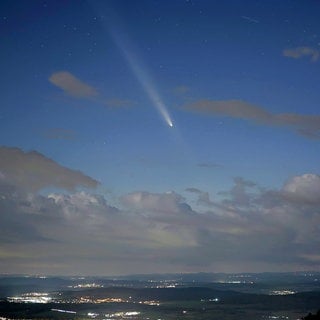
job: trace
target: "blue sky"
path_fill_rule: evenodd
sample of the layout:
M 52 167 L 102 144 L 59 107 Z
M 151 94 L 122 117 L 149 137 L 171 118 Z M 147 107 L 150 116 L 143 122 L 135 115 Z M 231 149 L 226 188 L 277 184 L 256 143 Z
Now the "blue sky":
M 319 173 L 320 139 L 319 90 L 320 37 L 319 4 L 315 1 L 179 1 L 3 1 L 0 6 L 1 64 L 0 152 L 0 177 L 1 187 L 0 218 L 3 235 L 0 247 L 0 272 L 68 274 L 118 274 L 142 272 L 251 271 L 277 271 L 317 269 L 319 265 L 320 179 Z

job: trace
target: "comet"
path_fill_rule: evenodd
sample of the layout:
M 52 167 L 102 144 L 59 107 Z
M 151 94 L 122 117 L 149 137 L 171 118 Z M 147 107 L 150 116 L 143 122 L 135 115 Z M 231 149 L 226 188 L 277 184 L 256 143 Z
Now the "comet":
M 153 105 L 157 110 L 167 125 L 172 128 L 173 126 L 173 122 L 166 106 L 161 98 L 159 93 L 150 76 L 147 71 L 147 68 L 139 60 L 135 55 L 133 50 L 134 46 L 125 35 L 125 33 L 121 32 L 118 27 L 117 30 L 109 25 L 109 31 L 115 43 L 120 50 L 124 58 L 128 64 L 133 73 L 133 74 L 149 98 Z

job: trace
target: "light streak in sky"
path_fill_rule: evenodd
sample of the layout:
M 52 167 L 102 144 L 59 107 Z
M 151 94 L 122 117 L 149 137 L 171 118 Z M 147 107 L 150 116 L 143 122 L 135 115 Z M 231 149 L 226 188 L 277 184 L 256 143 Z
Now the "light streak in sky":
M 146 68 L 135 56 L 132 49 L 133 47 L 125 36 L 121 34 L 120 30 L 115 30 L 114 26 L 109 26 L 109 30 L 112 37 L 131 69 L 134 75 L 144 90 L 155 107 L 168 125 L 168 126 L 173 127 L 173 122 L 170 116 L 166 106 L 162 100 L 159 94 L 147 73 Z

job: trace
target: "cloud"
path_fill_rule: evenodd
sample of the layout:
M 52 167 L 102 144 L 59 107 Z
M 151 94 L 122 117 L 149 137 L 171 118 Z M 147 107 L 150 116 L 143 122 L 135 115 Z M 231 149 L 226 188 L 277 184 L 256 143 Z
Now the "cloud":
M 193 237 L 187 233 L 183 232 L 183 227 L 170 226 L 165 214 L 163 222 L 158 222 L 155 218 L 155 213 L 151 219 L 146 219 L 143 215 L 135 213 L 135 207 L 123 211 L 110 205 L 103 196 L 84 192 L 78 192 L 71 194 L 62 194 L 56 193 L 45 196 L 26 193 L 8 192 L 0 198 L 0 230 L 5 232 L 0 233 L 0 269 L 3 264 L 9 265 L 11 270 L 22 272 L 35 272 L 68 274 L 89 272 L 93 274 L 100 274 L 105 273 L 106 267 L 116 263 L 110 273 L 129 273 L 134 264 L 139 264 L 138 270 L 142 270 L 143 264 L 156 263 L 159 258 L 167 256 L 169 251 L 192 245 Z M 156 209 L 156 206 L 150 205 L 146 207 L 151 211 L 164 212 Z M 157 195 L 170 203 L 164 194 Z M 176 199 L 178 204 L 178 196 L 172 198 L 173 208 Z M 170 209 L 169 203 L 166 208 L 167 214 Z M 154 258 L 156 249 L 158 257 Z M 13 258 L 12 251 L 16 252 Z
M 38 241 L 43 242 L 50 240 L 46 235 L 41 233 L 39 227 L 44 220 L 49 224 L 51 214 L 55 211 L 51 204 L 43 201 L 43 198 L 26 192 L 13 185 L 8 183 L 3 178 L 0 181 L 0 243 L 5 244 L 15 244 L 19 245 L 22 243 L 33 243 Z M 1 257 L 1 249 L 0 251 L 0 259 Z
M 258 106 L 253 105 L 241 100 L 227 100 L 223 101 L 207 100 L 201 100 L 184 106 L 185 110 L 194 112 L 207 114 L 217 116 L 229 117 L 249 121 L 261 125 L 278 126 L 287 127 L 306 137 L 320 139 L 320 115 L 304 115 L 292 113 L 274 114 Z
M 255 19 L 251 17 L 245 16 L 241 16 L 241 18 L 246 20 L 250 22 L 257 23 L 259 23 L 259 20 Z
M 320 50 L 315 49 L 310 47 L 306 47 L 302 46 L 303 47 L 299 47 L 287 49 L 283 50 L 283 54 L 284 56 L 292 58 L 297 59 L 308 56 L 310 56 L 310 58 L 312 62 L 316 62 L 319 58 L 320 54 Z
M 190 206 L 185 203 L 182 196 L 174 192 L 169 192 L 160 194 L 147 192 L 134 192 L 126 195 L 121 198 L 122 203 L 126 206 L 138 211 L 142 213 L 165 214 L 191 214 L 192 210 Z
M 190 88 L 189 87 L 184 85 L 182 85 L 175 87 L 173 90 L 173 92 L 174 94 L 182 96 L 186 94 L 190 91 Z
M 114 108 L 127 107 L 133 104 L 132 103 L 130 100 L 116 99 L 109 99 L 104 103 L 109 107 Z
M 243 119 L 261 123 L 268 123 L 273 120 L 273 115 L 261 108 L 243 101 L 237 100 L 216 101 L 210 100 L 202 100 L 185 106 L 184 108 L 187 110 L 194 111 L 202 113 L 211 114 L 215 114 L 223 116 L 227 116 L 235 118 Z
M 82 218 L 90 216 L 98 216 L 101 209 L 102 208 L 104 212 L 108 212 L 108 214 L 114 214 L 120 211 L 113 207 L 108 205 L 107 202 L 103 196 L 95 194 L 90 194 L 86 192 L 82 191 L 76 193 L 65 195 L 67 194 L 62 194 L 54 193 L 47 195 L 48 199 L 53 199 L 54 203 L 61 207 L 65 217 L 69 218 L 71 217 L 80 216 L 82 220 Z
M 291 113 L 287 113 L 285 114 L 281 114 L 275 115 L 275 122 L 276 124 L 290 127 L 300 134 L 306 137 L 311 138 L 320 139 L 320 115 L 303 115 Z
M 307 204 L 320 204 L 320 176 L 315 174 L 303 174 L 305 175 L 297 176 L 292 178 L 284 185 L 283 190 L 286 196 L 293 200 L 301 202 Z
M 223 166 L 221 165 L 216 163 L 202 162 L 203 163 L 198 163 L 197 165 L 198 167 L 207 168 L 220 168 Z
M 22 189 L 26 189 L 34 192 L 46 187 L 53 187 L 60 188 L 72 191 L 79 187 L 95 188 L 98 184 L 97 181 L 79 171 L 73 170 L 60 165 L 54 161 L 35 151 L 25 152 L 18 148 L 4 147 L 0 147 L 0 168 L 2 180 L 4 180 L 10 184 Z
M 200 189 L 192 187 L 188 187 L 190 188 L 186 188 L 185 191 L 192 193 L 199 194 L 203 193 L 202 192 Z
M 54 73 L 49 77 L 49 81 L 54 85 L 59 88 L 65 93 L 70 96 L 81 99 L 88 99 L 90 100 L 111 108 L 115 108 L 126 107 L 132 105 L 132 101 L 125 99 L 121 99 L 115 98 L 111 99 L 107 99 L 99 93 L 97 89 L 84 82 L 69 72 L 67 71 L 60 71 Z
M 225 195 L 226 195 L 231 198 L 230 199 L 226 199 L 222 202 L 229 204 L 236 205 L 237 207 L 241 207 L 245 206 L 246 207 L 250 205 L 250 201 L 252 200 L 252 196 L 251 195 L 247 193 L 248 188 L 250 188 L 255 187 L 255 183 L 251 181 L 245 180 L 244 179 L 240 177 L 236 177 L 235 179 L 234 177 L 234 185 L 230 191 L 226 192 L 220 192 L 220 194 Z
M 67 94 L 77 98 L 93 98 L 98 97 L 99 94 L 95 88 L 85 83 L 70 73 L 66 71 L 61 71 L 53 73 L 49 78 L 49 81 L 54 85 L 61 89 Z
M 201 238 L 204 243 L 214 241 L 218 243 L 225 239 L 224 248 L 236 258 L 248 259 L 253 263 L 258 261 L 272 264 L 287 263 L 293 267 L 300 265 L 308 266 L 315 265 L 314 261 L 307 258 L 317 254 L 317 248 L 320 244 L 320 236 L 318 230 L 320 215 L 318 208 L 319 190 L 319 175 L 308 174 L 294 177 L 287 182 L 280 190 L 265 190 L 254 183 L 240 178 L 235 179 L 235 185 L 228 191 L 221 193 L 225 198 L 219 201 L 202 202 L 202 206 L 206 204 L 210 211 L 214 204 L 214 212 L 215 216 L 210 223 L 205 224 L 205 234 Z M 220 234 L 212 230 L 213 225 L 218 226 Z M 203 197 L 203 192 L 199 197 L 199 202 Z M 309 195 L 308 191 L 313 190 L 316 189 Z
M 44 156 L 34 152 L 26 153 L 19 149 L 1 147 L 0 162 L 0 269 L 4 271 L 61 274 L 111 274 L 145 272 L 223 271 L 281 271 L 308 268 L 317 269 L 320 243 L 319 223 L 320 176 L 314 173 L 304 174 L 290 178 L 280 189 L 265 189 L 254 182 L 241 177 L 234 178 L 232 187 L 213 195 L 206 191 L 191 187 L 186 189 L 196 201 L 192 202 L 196 208 L 192 207 L 189 200 L 176 192 L 153 193 L 148 191 L 134 191 L 123 195 L 112 202 L 102 195 L 81 191 L 57 192 L 46 195 L 37 192 L 44 186 L 51 185 L 66 189 L 74 189 L 79 185 L 96 185 L 95 181 L 78 172 L 62 167 Z M 62 172 L 65 179 L 69 178 L 71 182 L 59 181 L 58 185 L 52 176 L 52 172 L 61 178 Z M 36 188 L 28 188 L 33 179 L 41 181 Z M 42 171 L 51 173 L 44 177 Z
M 76 138 L 76 134 L 75 131 L 67 129 L 57 128 L 51 128 L 53 129 L 49 129 L 44 132 L 44 136 L 49 139 L 60 140 L 73 140 Z

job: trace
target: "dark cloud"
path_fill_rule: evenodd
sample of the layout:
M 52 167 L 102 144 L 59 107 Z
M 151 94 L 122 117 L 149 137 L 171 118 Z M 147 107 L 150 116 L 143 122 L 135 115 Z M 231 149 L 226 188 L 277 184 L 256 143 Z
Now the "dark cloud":
M 199 195 L 198 200 L 198 204 L 210 207 L 219 207 L 219 205 L 210 199 L 210 196 L 208 192 L 201 192 Z
M 54 213 L 55 209 L 50 201 L 46 201 L 42 196 L 38 195 L 29 194 L 22 190 L 20 190 L 16 187 L 8 184 L 1 180 L 0 181 L 0 243 L 7 243 L 20 244 L 24 242 L 46 241 L 50 239 L 42 234 L 39 229 L 41 223 L 45 222 L 46 224 L 50 222 L 50 213 Z M 55 220 L 56 219 L 55 215 L 53 215 Z
M 253 195 L 247 192 L 248 188 L 251 188 L 256 186 L 256 184 L 251 181 L 246 180 L 240 177 L 236 177 L 235 179 L 234 177 L 234 185 L 230 191 L 226 192 L 220 192 L 220 194 L 225 195 L 229 198 L 222 201 L 225 203 L 231 203 L 239 207 L 244 206 L 249 206 L 252 199 L 254 199 Z
M 198 194 L 201 194 L 202 192 L 200 189 L 192 187 L 188 187 L 190 188 L 186 188 L 185 191 Z
M 320 138 L 320 115 L 304 115 L 292 113 L 274 114 L 258 106 L 253 105 L 241 100 L 229 100 L 223 101 L 205 100 L 201 100 L 184 106 L 185 110 L 212 115 L 228 117 L 250 121 L 257 124 L 263 125 L 287 127 L 296 131 L 296 132 L 309 138 Z
M 4 147 L 0 147 L 0 170 L 1 174 L 0 179 L 4 180 L 9 184 L 16 186 L 20 188 L 29 190 L 30 192 L 39 190 L 46 187 L 53 187 L 62 188 L 68 190 L 74 190 L 78 187 L 96 188 L 98 184 L 97 181 L 79 171 L 73 170 L 60 165 L 54 161 L 35 151 L 25 152 L 18 148 Z
M 319 200 L 319 176 L 314 174 L 306 174 L 291 178 L 280 190 L 265 190 L 254 183 L 240 178 L 234 179 L 234 185 L 229 191 L 219 192 L 224 199 L 217 201 L 211 200 L 206 192 L 197 192 L 199 197 L 198 201 L 202 206 L 207 206 L 208 210 L 205 215 L 200 217 L 204 219 L 201 228 L 199 225 L 197 241 L 200 246 L 199 250 L 209 259 L 223 261 L 238 260 L 237 263 L 245 260 L 249 269 L 251 264 L 264 263 L 276 267 L 279 263 L 293 268 L 303 266 L 314 267 L 320 262 L 320 257 L 317 253 L 317 248 L 320 244 L 320 235 L 318 226 L 320 222 Z M 214 248 L 208 249 L 214 242 Z

